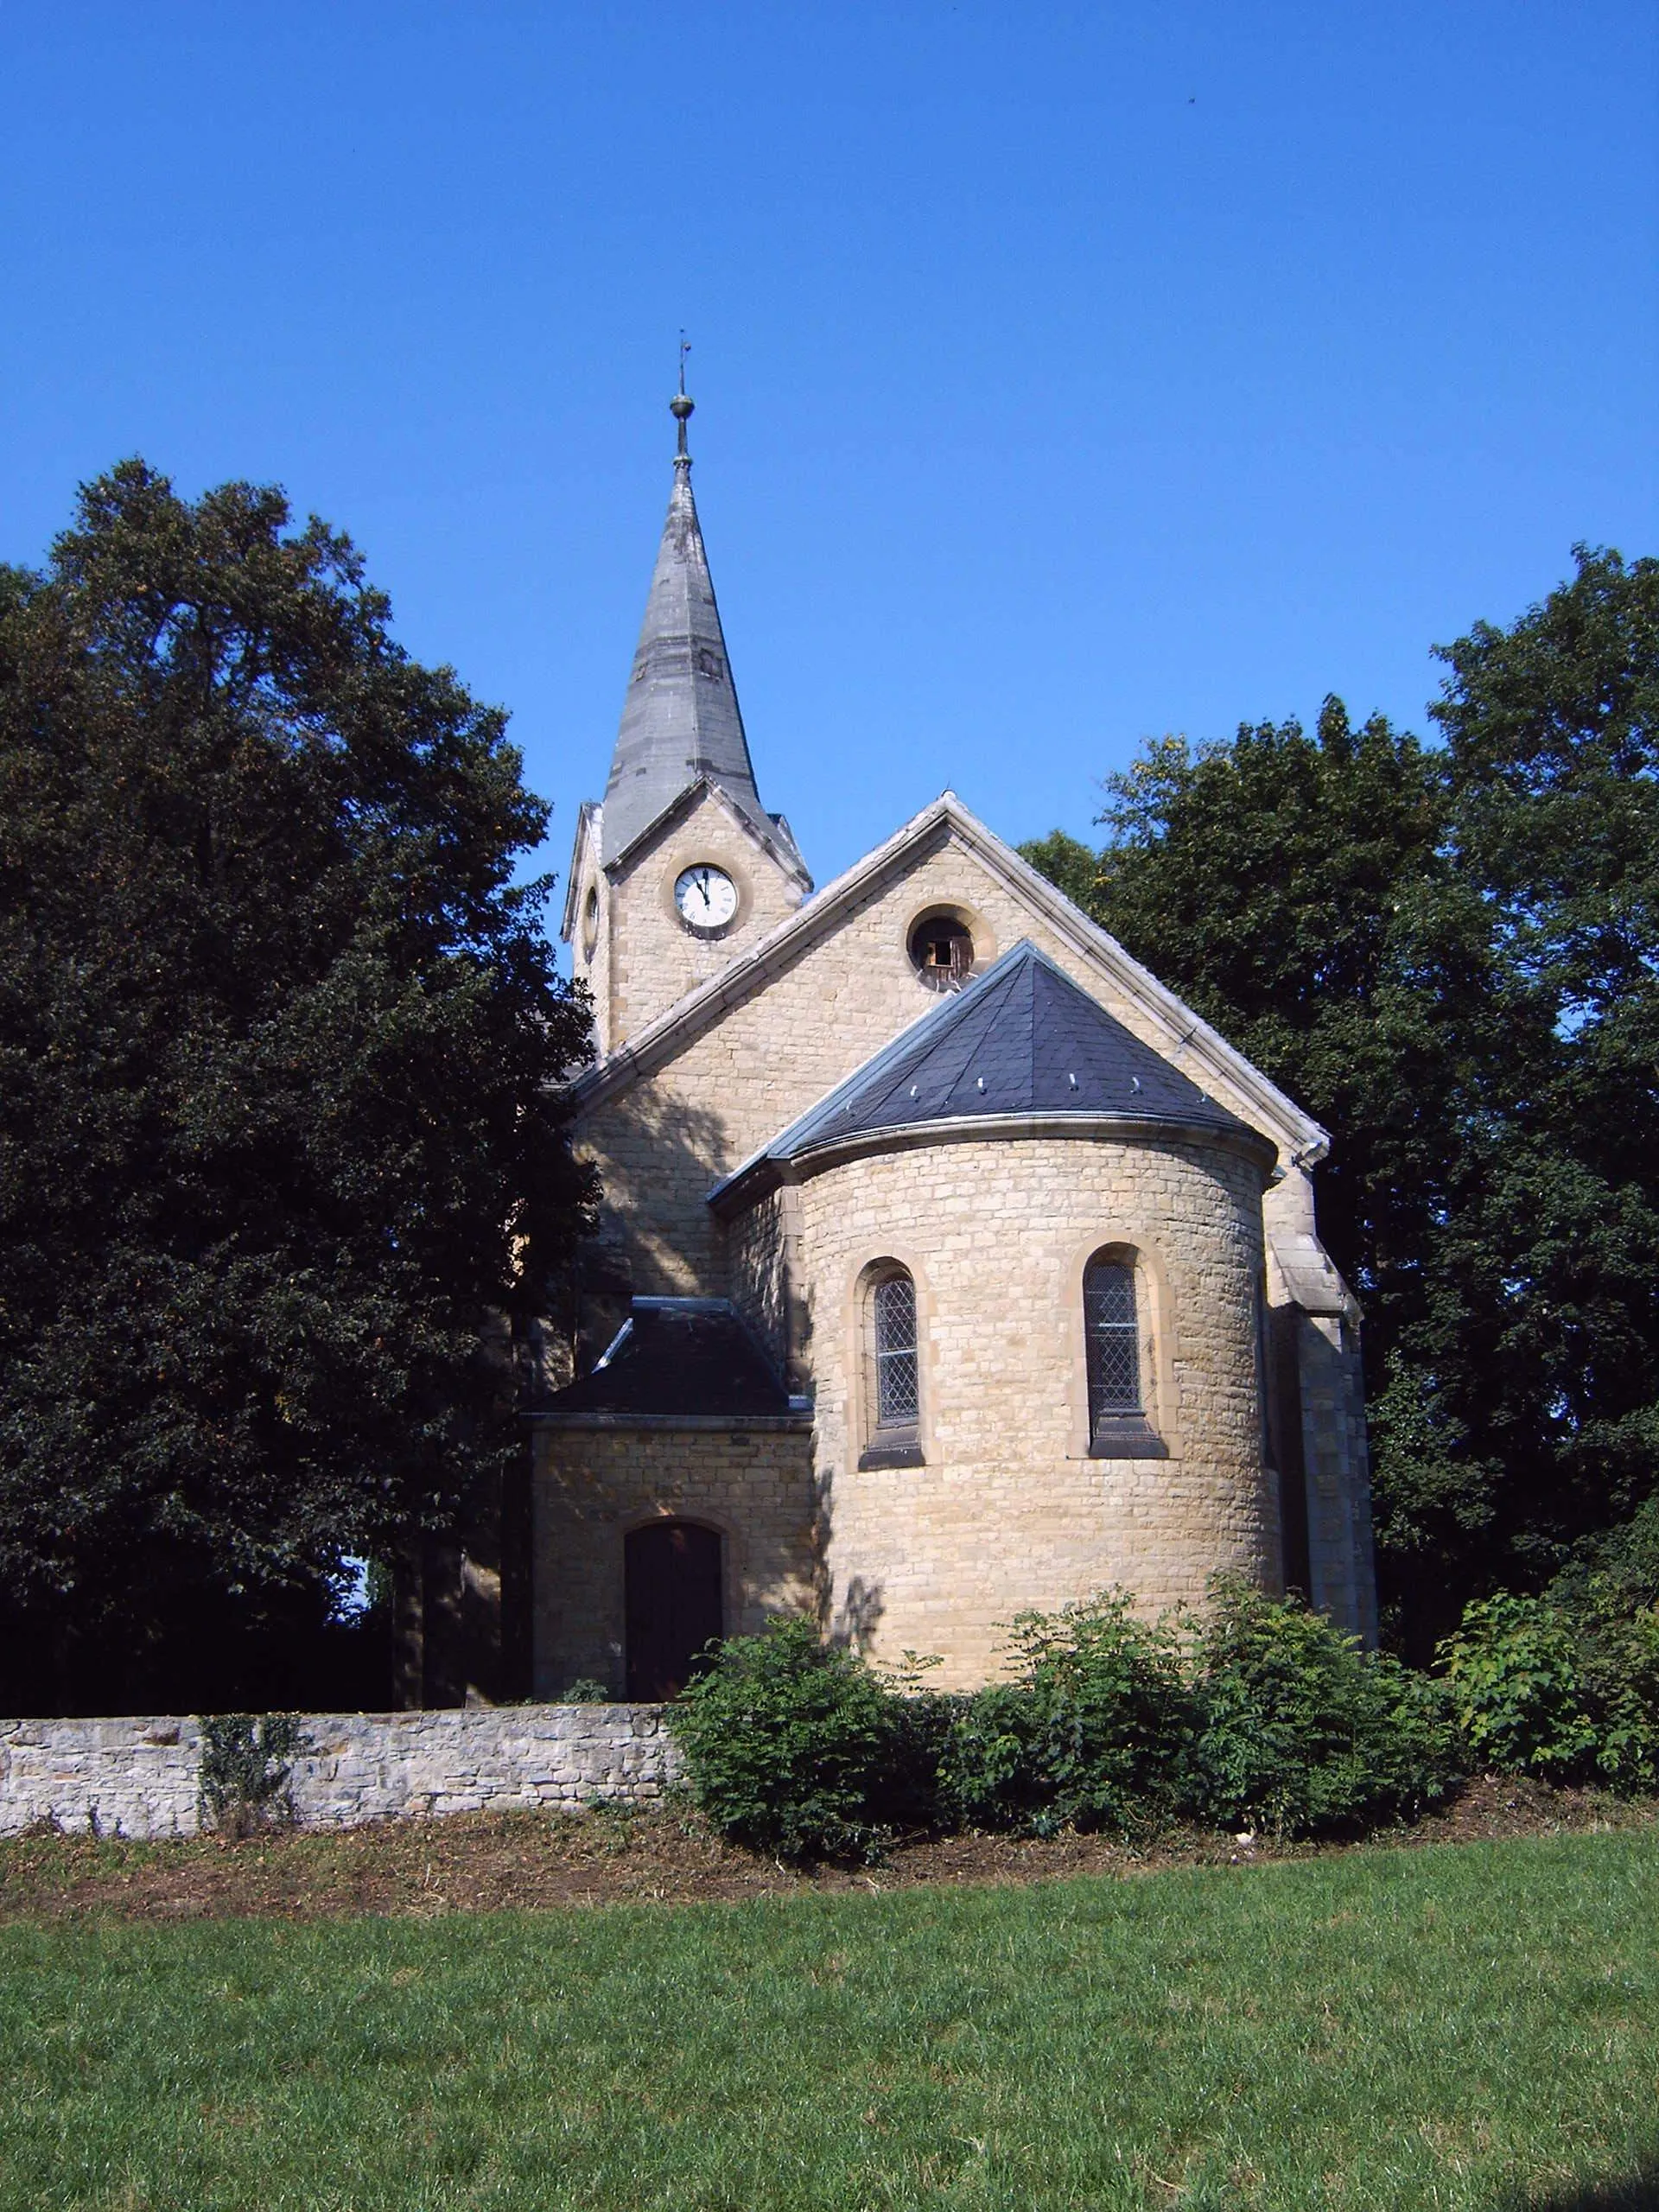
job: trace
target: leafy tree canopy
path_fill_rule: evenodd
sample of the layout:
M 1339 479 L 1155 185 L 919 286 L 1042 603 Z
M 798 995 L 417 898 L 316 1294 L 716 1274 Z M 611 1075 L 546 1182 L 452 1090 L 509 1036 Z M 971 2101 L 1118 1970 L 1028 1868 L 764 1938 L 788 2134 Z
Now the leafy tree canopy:
M 557 977 L 540 920 L 547 884 L 513 885 L 514 856 L 540 841 L 548 810 L 524 790 L 501 712 L 478 705 L 449 670 L 419 666 L 391 638 L 389 608 L 348 540 L 314 519 L 296 531 L 280 492 L 232 483 L 192 503 L 136 461 L 88 486 L 44 574 L 6 570 L 0 588 L 0 1586 L 15 1646 L 124 1654 L 126 1694 L 143 1688 L 146 1655 L 180 1640 L 206 1604 L 256 1615 L 416 1529 L 442 1527 L 512 1446 L 499 1370 L 482 1347 L 579 1227 L 587 1197 L 550 1101 L 550 1079 L 588 1052 L 586 1007 Z
M 1440 653 L 1449 671 L 1433 714 L 1446 741 L 1432 747 L 1375 718 L 1357 728 L 1333 697 L 1311 734 L 1294 722 L 1242 727 L 1227 744 L 1160 739 L 1108 784 L 1107 843 L 1098 854 L 1058 833 L 1025 853 L 1334 1133 L 1332 1156 L 1319 1173 L 1321 1233 L 1363 1300 L 1382 1580 L 1408 1642 L 1423 1652 L 1471 1593 L 1536 1584 L 1659 1486 L 1659 563 L 1580 549 L 1576 576 L 1505 630 L 1484 623 Z

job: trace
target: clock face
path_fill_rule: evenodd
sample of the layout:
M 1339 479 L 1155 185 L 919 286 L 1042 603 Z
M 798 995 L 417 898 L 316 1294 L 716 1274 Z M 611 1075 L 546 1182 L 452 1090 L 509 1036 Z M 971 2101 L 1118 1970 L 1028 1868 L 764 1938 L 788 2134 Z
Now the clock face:
M 676 906 L 686 925 L 697 931 L 713 931 L 723 927 L 734 918 L 739 904 L 736 887 L 730 876 L 715 866 L 699 863 L 683 870 L 676 880 L 674 893 Z

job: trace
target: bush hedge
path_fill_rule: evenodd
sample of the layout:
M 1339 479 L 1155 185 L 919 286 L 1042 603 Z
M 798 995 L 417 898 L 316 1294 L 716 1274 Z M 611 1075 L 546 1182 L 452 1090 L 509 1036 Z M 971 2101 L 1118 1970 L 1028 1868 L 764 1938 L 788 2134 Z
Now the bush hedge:
M 969 1695 L 924 1694 L 888 1682 L 803 1618 L 779 1622 L 760 1637 L 731 1639 L 669 1712 L 695 1799 L 720 1831 L 740 1843 L 790 1859 L 875 1854 L 898 1829 L 974 1827 L 1042 1834 L 1069 1827 L 1135 1834 L 1179 1818 L 1288 1836 L 1356 1831 L 1434 1802 L 1465 1769 L 1446 1688 L 1358 1646 L 1300 1604 L 1271 1599 L 1239 1581 L 1219 1581 L 1203 1615 L 1143 1621 L 1126 1592 L 1113 1592 L 1054 1614 L 1026 1613 L 1013 1624 L 1011 1677 Z
M 314 1749 L 297 1715 L 284 1713 L 203 1715 L 198 1765 L 199 1815 L 202 1824 L 236 1840 L 245 1840 L 263 1827 L 290 1822 L 296 1816 L 291 1784 L 294 1761 Z
M 958 1700 L 938 1771 L 938 1808 L 957 1825 L 1044 1833 L 1060 1828 L 1135 1830 L 1166 1817 L 1179 1806 L 1183 1762 L 1198 1718 L 1175 1637 L 1166 1623 L 1148 1624 L 1135 1615 L 1128 1595 L 1116 1591 L 1052 1615 L 1027 1611 L 1012 1626 L 1014 1678 Z
M 1541 1596 L 1500 1595 L 1470 1605 L 1434 1678 L 1358 1645 L 1300 1602 L 1274 1599 L 1240 1580 L 1218 1579 L 1202 1612 L 1145 1622 L 1122 1591 L 1013 1624 L 1009 1677 L 968 1696 L 918 1693 L 916 1676 L 888 1681 L 800 1618 L 729 1643 L 669 1713 L 696 1801 L 722 1834 L 782 1857 L 874 1855 L 899 1830 L 970 1827 L 1040 1834 L 1068 1827 L 1135 1834 L 1177 1819 L 1287 1837 L 1356 1833 L 1424 1810 L 1476 1768 L 1630 1791 L 1659 1789 L 1659 1509 L 1598 1543 Z
M 1557 1783 L 1593 1783 L 1623 1792 L 1659 1789 L 1659 1612 L 1650 1604 L 1629 1609 L 1608 1579 L 1593 1574 L 1542 1596 L 1502 1595 L 1468 1606 L 1459 1632 L 1440 1648 L 1459 1719 L 1478 1762 L 1500 1772 L 1528 1773 Z
M 788 1859 L 868 1855 L 883 1840 L 882 1801 L 887 1792 L 888 1756 L 900 1733 L 895 1699 L 868 1668 L 849 1650 L 821 1640 L 815 1624 L 802 1617 L 777 1620 L 760 1636 L 729 1639 L 669 1709 L 670 1726 L 683 1754 L 696 1802 L 721 1833 L 747 1847 Z
M 1381 1653 L 1364 1653 L 1325 1617 L 1298 1603 L 1274 1600 L 1239 1580 L 1212 1585 L 1212 1605 L 1188 1631 L 1188 1674 L 1199 1719 L 1186 1761 L 1185 1807 L 1190 1816 L 1214 1827 L 1260 1829 L 1285 1837 L 1354 1832 L 1423 1809 L 1445 1796 L 1466 1767 L 1444 1686 Z

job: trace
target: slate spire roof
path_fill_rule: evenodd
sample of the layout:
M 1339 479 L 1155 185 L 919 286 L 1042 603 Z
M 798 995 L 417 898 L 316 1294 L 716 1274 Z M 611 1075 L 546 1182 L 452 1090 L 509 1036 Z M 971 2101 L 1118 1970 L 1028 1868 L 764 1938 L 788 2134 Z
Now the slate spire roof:
M 766 1161 L 785 1161 L 837 1140 L 925 1122 L 1011 1115 L 1100 1116 L 1169 1123 L 1255 1141 L 1265 1149 L 1269 1144 L 1116 1020 L 1028 939 L 1022 939 L 983 974 L 913 1025 L 788 1128 L 713 1194 L 716 1198 Z
M 719 785 L 765 841 L 777 840 L 779 828 L 761 808 L 692 491 L 685 425 L 693 404 L 681 392 L 671 404 L 680 426 L 674 481 L 603 802 L 603 855 L 607 863 L 621 855 L 674 800 L 703 779 Z

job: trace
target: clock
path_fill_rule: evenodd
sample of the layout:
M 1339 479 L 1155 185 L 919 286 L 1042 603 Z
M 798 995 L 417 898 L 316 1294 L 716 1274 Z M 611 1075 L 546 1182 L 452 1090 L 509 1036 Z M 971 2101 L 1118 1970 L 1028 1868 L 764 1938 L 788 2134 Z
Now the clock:
M 683 870 L 676 880 L 674 890 L 675 905 L 685 925 L 695 931 L 710 933 L 723 928 L 734 918 L 738 905 L 738 890 L 731 877 L 715 865 L 698 863 Z

